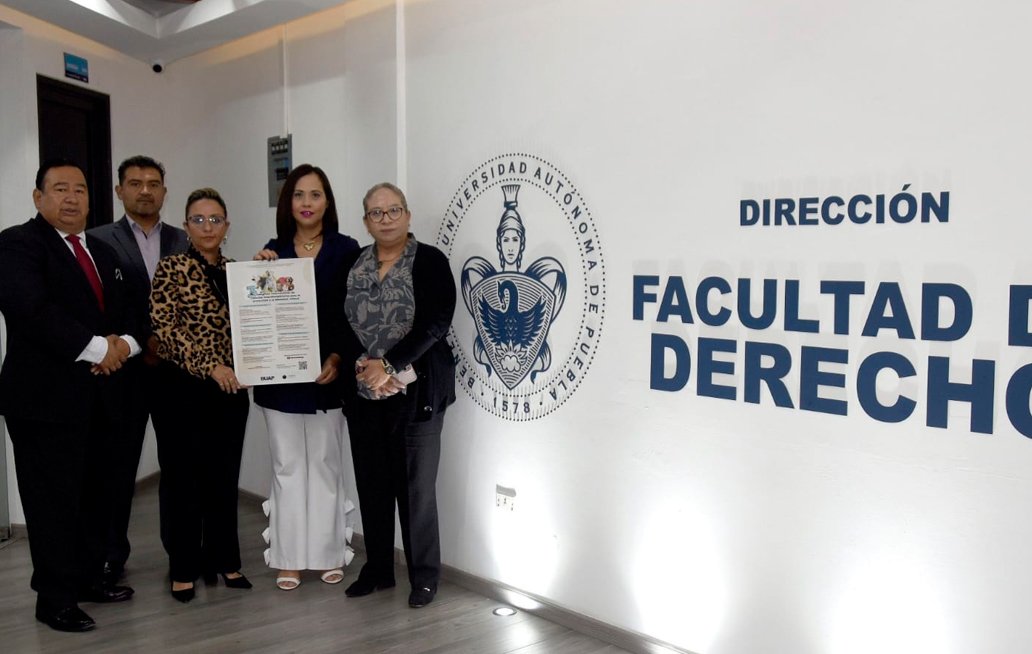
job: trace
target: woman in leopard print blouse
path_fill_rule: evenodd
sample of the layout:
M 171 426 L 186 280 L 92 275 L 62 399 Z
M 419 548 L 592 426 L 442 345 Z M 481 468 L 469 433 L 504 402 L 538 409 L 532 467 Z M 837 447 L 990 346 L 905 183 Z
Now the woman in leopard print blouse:
M 229 588 L 251 588 L 249 581 L 238 571 L 241 565 L 237 526 L 237 488 L 249 400 L 234 374 L 228 309 L 225 266 L 227 262 L 220 249 L 229 225 L 225 203 L 215 189 L 203 188 L 189 194 L 184 225 L 192 245 L 186 253 L 161 258 L 154 276 L 151 297 L 151 321 L 162 361 L 156 393 L 160 400 L 153 414 L 161 473 L 159 495 L 162 542 L 169 557 L 172 596 L 183 603 L 194 598 L 194 582 L 202 573 L 207 583 L 215 583 L 217 572 Z

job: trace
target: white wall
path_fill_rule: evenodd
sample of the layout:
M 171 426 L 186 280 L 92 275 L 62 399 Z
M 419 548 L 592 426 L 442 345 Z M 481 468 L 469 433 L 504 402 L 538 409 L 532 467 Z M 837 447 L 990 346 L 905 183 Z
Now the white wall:
M 544 418 L 516 423 L 491 415 L 461 393 L 446 422 L 439 488 L 444 559 L 448 565 L 527 590 L 571 609 L 700 652 L 1015 652 L 1032 642 L 1032 628 L 1021 612 L 1032 578 L 1023 548 L 1032 536 L 1025 514 L 1032 498 L 1032 445 L 1009 424 L 1002 400 L 1007 379 L 1030 355 L 1007 345 L 1006 288 L 1032 279 L 1023 249 L 1029 233 L 1021 201 L 1031 135 L 1025 115 L 1028 7 L 1013 3 L 911 2 L 619 2 L 530 0 L 519 4 L 445 0 L 404 2 L 405 62 L 395 62 L 395 3 L 358 1 L 170 65 L 164 75 L 1 8 L 0 19 L 23 29 L 24 72 L 6 58 L 11 37 L 0 32 L 0 76 L 21 75 L 29 99 L 35 71 L 59 76 L 61 43 L 70 39 L 90 60 L 95 89 L 111 93 L 116 156 L 144 150 L 169 164 L 169 215 L 177 215 L 190 188 L 213 184 L 226 195 L 233 223 L 229 254 L 246 258 L 272 233 L 273 211 L 265 205 L 265 137 L 293 132 L 296 161 L 321 164 L 334 182 L 344 230 L 364 241 L 356 209 L 365 187 L 395 178 L 400 145 L 416 236 L 433 242 L 447 206 L 472 170 L 495 155 L 523 151 L 546 159 L 569 176 L 590 207 L 606 262 L 606 326 L 589 371 L 569 401 Z M 959 283 L 975 297 L 972 333 L 952 344 L 857 336 L 872 297 L 856 299 L 850 336 L 763 330 L 656 322 L 654 305 L 632 320 L 632 280 L 635 275 L 682 275 L 690 290 L 702 277 L 800 279 L 804 313 L 829 320 L 830 306 L 815 288 L 826 278 L 900 282 L 909 306 L 916 306 L 922 281 Z M 847 389 L 823 393 L 850 402 L 847 417 L 775 407 L 766 393 L 758 405 L 699 396 L 695 376 L 681 392 L 650 391 L 650 334 L 675 334 L 695 345 L 699 337 L 782 344 L 794 352 L 813 344 L 850 351 Z M 951 191 L 949 224 L 746 229 L 738 224 L 739 201 L 749 199 L 897 192 L 907 182 L 917 191 Z M 967 405 L 952 403 L 949 429 L 927 427 L 924 418 L 928 356 L 950 356 L 957 381 L 969 376 L 972 357 L 997 361 L 993 435 L 971 433 Z M 901 352 L 918 365 L 915 379 L 880 384 L 880 395 L 912 394 L 921 408 L 901 424 L 878 423 L 857 408 L 856 361 L 876 350 Z M 249 424 L 241 486 L 262 495 L 268 488 L 267 436 L 257 413 Z M 31 127 L 3 156 L 0 184 L 25 184 L 25 211 L 36 139 Z M 528 259 L 549 255 L 574 263 L 578 254 L 560 232 L 549 233 L 528 209 Z M 495 484 L 517 488 L 516 509 L 508 514 L 494 508 Z M 741 349 L 723 382 L 742 392 Z M 3 185 L 2 224 L 20 222 Z M 786 379 L 796 405 L 800 375 L 795 369 Z M 470 327 L 461 305 L 456 323 Z
M 0 229 L 16 222 L 13 217 L 24 213 L 24 205 L 32 185 L 27 149 L 23 137 L 30 122 L 19 95 L 14 93 L 0 94 L 0 141 L 10 145 L 0 150 L 0 169 L 3 173 L 0 177 Z M 0 88 L 14 88 L 20 83 L 24 66 L 24 41 L 21 29 L 0 21 Z M 5 423 L 0 420 L 0 432 L 2 432 L 7 464 L 6 491 L 3 495 L 8 499 L 8 516 L 24 522 L 17 490 L 12 447 L 6 435 Z M 6 328 L 0 315 L 0 336 L 4 337 L 0 345 L 0 357 L 6 346 Z
M 445 558 L 451 565 L 540 594 L 577 611 L 701 652 L 1012 652 L 1027 649 L 1032 630 L 1020 612 L 1032 579 L 1024 564 L 1032 486 L 1032 444 L 1009 424 L 1003 398 L 1008 377 L 1030 358 L 1027 349 L 1007 347 L 1007 285 L 1030 281 L 1023 185 L 1029 171 L 1028 85 L 1020 82 L 1030 51 L 1023 32 L 1030 10 L 1014 3 L 912 2 L 612 2 L 532 0 L 518 4 L 441 0 L 405 3 L 409 190 L 421 236 L 433 229 L 468 174 L 492 156 L 517 152 L 544 157 L 575 181 L 599 229 L 609 289 L 601 347 L 576 395 L 549 416 L 529 422 L 503 421 L 462 396 L 447 420 L 439 486 Z M 850 401 L 848 417 L 777 408 L 765 392 L 759 405 L 698 396 L 695 381 L 676 393 L 649 390 L 650 334 L 677 334 L 693 344 L 700 335 L 738 341 L 735 373 L 719 380 L 742 391 L 742 341 L 846 348 L 854 358 L 840 369 L 850 381 L 838 397 Z M 655 322 L 656 305 L 647 306 L 644 321 L 632 320 L 632 280 L 634 275 L 682 275 L 689 289 L 708 275 L 801 280 L 804 312 L 823 316 L 821 334 Z M 816 290 L 824 278 L 901 282 L 915 322 L 921 282 L 959 283 L 975 296 L 973 332 L 953 344 L 858 336 L 873 291 L 854 303 L 851 337 L 830 333 L 830 306 Z M 949 224 L 741 228 L 739 200 L 897 192 L 908 182 L 917 191 L 953 191 Z M 973 356 L 997 361 L 994 434 L 971 433 L 967 405 L 952 403 L 949 430 L 925 427 L 927 360 L 929 355 L 950 356 L 956 380 L 968 379 Z M 863 414 L 851 387 L 859 358 L 875 350 L 900 351 L 918 364 L 917 378 L 879 391 L 914 395 L 918 413 L 900 424 L 879 423 Z M 578 252 L 559 234 L 542 243 L 546 228 L 528 224 L 528 260 L 548 254 L 575 265 Z M 517 488 L 516 510 L 510 515 L 494 509 L 495 483 Z M 787 381 L 798 407 L 799 360 Z M 467 254 L 452 259 L 457 274 Z M 472 320 L 460 305 L 457 321 Z

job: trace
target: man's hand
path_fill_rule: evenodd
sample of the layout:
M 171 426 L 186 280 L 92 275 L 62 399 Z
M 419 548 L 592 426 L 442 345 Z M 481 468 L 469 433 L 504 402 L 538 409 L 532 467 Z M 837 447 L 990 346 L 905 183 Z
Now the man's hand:
M 128 343 L 123 340 L 117 335 L 112 334 L 105 337 L 108 343 L 108 347 L 107 352 L 101 362 L 91 367 L 91 372 L 96 375 L 102 374 L 107 376 L 120 369 L 125 361 L 129 358 L 130 350 Z

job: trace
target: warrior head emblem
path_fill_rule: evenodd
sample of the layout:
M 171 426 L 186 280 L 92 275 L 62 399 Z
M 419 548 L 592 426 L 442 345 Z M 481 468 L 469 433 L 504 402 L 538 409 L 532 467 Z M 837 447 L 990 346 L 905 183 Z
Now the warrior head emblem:
M 475 360 L 485 367 L 488 377 L 495 371 L 508 389 L 512 390 L 528 376 L 532 384 L 535 376 L 551 367 L 551 354 L 547 340 L 549 328 L 561 311 L 565 297 L 567 282 L 564 269 L 557 259 L 546 257 L 538 259 L 521 271 L 526 242 L 526 230 L 522 218 L 517 209 L 520 184 L 508 184 L 501 187 L 504 207 L 496 233 L 499 270 L 483 257 L 471 257 L 462 268 L 461 285 L 464 302 L 476 326 L 473 348 Z
M 501 271 L 519 271 L 525 246 L 525 229 L 520 215 L 516 209 L 518 205 L 517 198 L 520 187 L 517 183 L 501 186 L 504 198 L 504 208 L 497 230 L 496 246 L 498 253 Z

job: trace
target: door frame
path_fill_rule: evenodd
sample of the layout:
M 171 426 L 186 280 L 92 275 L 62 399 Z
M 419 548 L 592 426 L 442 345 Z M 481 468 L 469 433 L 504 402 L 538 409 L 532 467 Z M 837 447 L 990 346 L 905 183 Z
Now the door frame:
M 52 141 L 44 142 L 44 104 L 57 105 L 89 114 L 88 133 L 86 137 L 87 161 L 75 161 L 84 168 L 90 195 L 90 209 L 87 228 L 109 223 L 113 220 L 110 96 L 99 92 L 37 74 L 37 118 L 39 127 L 39 149 L 40 163 L 53 157 L 77 158 L 68 156 L 67 149 L 54 145 Z

